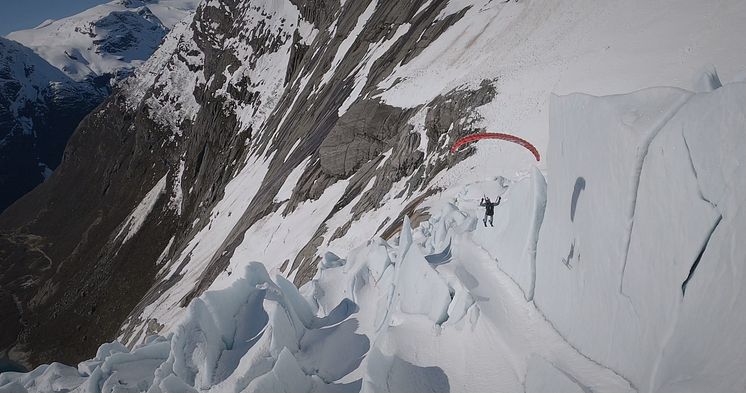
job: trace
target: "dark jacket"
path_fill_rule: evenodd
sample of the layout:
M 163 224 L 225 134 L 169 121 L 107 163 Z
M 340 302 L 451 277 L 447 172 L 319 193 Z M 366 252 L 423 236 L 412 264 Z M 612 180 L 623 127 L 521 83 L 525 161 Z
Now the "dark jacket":
M 500 201 L 501 201 L 501 197 L 498 197 L 497 201 L 495 202 L 487 201 L 484 199 L 480 202 L 480 206 L 484 206 L 486 210 L 486 215 L 490 216 L 494 215 L 494 206 L 499 205 Z

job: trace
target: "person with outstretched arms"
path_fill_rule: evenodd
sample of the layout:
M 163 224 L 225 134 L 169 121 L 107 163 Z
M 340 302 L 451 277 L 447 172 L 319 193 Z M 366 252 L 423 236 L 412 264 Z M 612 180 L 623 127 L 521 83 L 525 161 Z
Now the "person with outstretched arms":
M 491 201 L 488 197 L 484 196 L 480 202 L 480 206 L 485 207 L 485 215 L 483 219 L 484 226 L 486 227 L 489 220 L 490 226 L 493 226 L 494 206 L 499 205 L 501 198 L 499 195 L 496 203 L 491 202 Z

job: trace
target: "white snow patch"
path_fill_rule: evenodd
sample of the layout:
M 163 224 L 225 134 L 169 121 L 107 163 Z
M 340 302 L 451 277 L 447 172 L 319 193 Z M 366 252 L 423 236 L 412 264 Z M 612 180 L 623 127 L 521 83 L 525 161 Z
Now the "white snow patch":
M 200 65 L 204 63 L 204 55 L 194 41 L 189 21 L 183 21 L 175 26 L 173 30 L 168 34 L 159 48 L 146 62 L 135 71 L 135 77 L 128 78 L 121 84 L 130 110 L 136 110 L 141 104 L 147 107 L 150 118 L 162 125 L 170 128 L 178 136 L 182 135 L 181 125 L 184 120 L 193 121 L 200 107 L 194 96 L 194 92 L 198 85 L 205 84 L 204 72 L 192 72 L 189 66 Z M 154 93 L 146 98 L 147 93 L 151 92 L 151 87 Z
M 253 158 L 226 187 L 224 197 L 211 211 L 209 221 L 189 243 L 184 249 L 182 253 L 176 256 L 174 261 L 168 264 L 169 268 L 163 279 L 167 280 L 175 275 L 183 276 L 173 287 L 163 293 L 139 316 L 140 320 L 145 321 L 153 318 L 166 323 L 162 332 L 169 332 L 183 317 L 184 309 L 173 303 L 185 296 L 193 287 L 206 267 L 246 210 L 259 189 L 262 181 L 266 174 L 272 157 L 266 159 L 260 158 Z M 189 263 L 181 266 L 188 257 Z M 146 326 L 139 326 L 138 329 L 144 330 Z
M 136 234 L 140 229 L 157 202 L 161 195 L 165 193 L 168 174 L 165 174 L 145 196 L 136 208 L 132 212 L 129 217 L 125 220 L 123 225 L 114 239 L 119 240 L 124 233 L 124 238 L 120 240 L 120 244 L 124 244 Z
M 279 202 L 288 200 L 292 195 L 293 190 L 297 184 L 300 178 L 304 172 L 311 158 L 309 157 L 296 167 L 293 170 L 288 176 L 286 180 L 278 192 L 274 199 L 275 202 Z
M 368 80 L 368 76 L 376 60 L 386 53 L 393 44 L 410 29 L 411 25 L 406 23 L 399 26 L 394 34 L 391 38 L 377 42 L 369 47 L 361 63 L 355 72 L 355 78 L 353 90 L 338 110 L 338 116 L 342 116 L 359 97 Z
M 352 45 L 357 39 L 359 35 L 362 31 L 370 18 L 374 13 L 378 3 L 378 0 L 371 0 L 367 7 L 359 17 L 354 28 L 340 44 L 328 70 L 322 77 L 319 86 L 327 84 L 350 49 Z

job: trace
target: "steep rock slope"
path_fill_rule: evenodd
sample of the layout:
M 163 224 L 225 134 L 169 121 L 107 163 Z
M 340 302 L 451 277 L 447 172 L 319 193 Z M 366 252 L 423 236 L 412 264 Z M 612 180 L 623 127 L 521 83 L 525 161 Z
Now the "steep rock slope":
M 119 333 L 123 342 L 134 346 L 151 333 L 173 331 L 185 317 L 185 305 L 208 289 L 225 287 L 253 259 L 301 284 L 311 279 L 325 250 L 343 253 L 376 235 L 394 236 L 401 227 L 404 213 L 427 220 L 422 200 L 455 182 L 524 174 L 533 158 L 520 148 L 490 143 L 449 156 L 449 143 L 477 128 L 511 131 L 545 147 L 549 93 L 579 89 L 599 94 L 663 84 L 692 88 L 691 77 L 704 61 L 717 63 L 726 79 L 738 71 L 740 53 L 734 54 L 746 9 L 741 2 L 721 1 L 718 8 L 692 1 L 624 4 L 590 1 L 563 3 L 536 1 L 497 3 L 491 1 L 407 2 L 268 1 L 248 2 L 227 0 L 203 2 L 191 22 L 176 26 L 155 55 L 124 82 L 121 89 L 83 123 L 68 147 L 63 164 L 50 180 L 0 216 L 0 254 L 10 267 L 4 277 L 4 308 L 18 314 L 19 322 L 2 346 L 12 358 L 31 364 L 53 359 L 73 362 L 92 355 L 96 344 Z M 680 33 L 693 24 L 708 27 L 692 37 Z M 642 43 L 648 45 L 642 58 L 626 56 Z

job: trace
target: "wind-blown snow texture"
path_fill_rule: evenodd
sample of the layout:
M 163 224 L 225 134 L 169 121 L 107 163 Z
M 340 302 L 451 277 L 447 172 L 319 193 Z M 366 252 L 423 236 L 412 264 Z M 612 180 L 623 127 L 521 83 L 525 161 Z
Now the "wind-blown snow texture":
M 26 266 L 48 266 L 61 277 L 77 266 L 102 273 L 77 287 L 60 285 L 52 273 L 28 283 L 13 280 L 22 300 L 4 299 L 24 321 L 54 309 L 60 319 L 76 319 L 54 332 L 20 322 L 2 348 L 30 366 L 66 355 L 72 364 L 94 353 L 91 337 L 119 338 L 129 349 L 145 343 L 153 333 L 168 337 L 193 322 L 192 301 L 210 292 L 231 289 L 252 260 L 261 262 L 271 278 L 279 274 L 300 286 L 318 278 L 316 302 L 323 316 L 343 300 L 322 279 L 368 263 L 381 287 L 364 278 L 337 277 L 361 311 L 353 316 L 372 345 L 362 364 L 349 374 L 318 377 L 327 382 L 361 382 L 366 389 L 383 389 L 382 379 L 410 390 L 428 381 L 455 391 L 522 390 L 527 375 L 536 377 L 525 388 L 539 390 L 548 384 L 609 391 L 639 389 L 687 380 L 667 358 L 687 335 L 669 323 L 687 325 L 685 311 L 710 254 L 729 215 L 709 208 L 691 194 L 677 206 L 695 204 L 690 217 L 657 206 L 657 193 L 692 185 L 686 160 L 649 169 L 648 159 L 672 160 L 674 153 L 655 155 L 666 128 L 694 99 L 688 91 L 707 91 L 721 84 L 713 70 L 697 81 L 703 67 L 715 63 L 725 82 L 737 80 L 746 58 L 740 49 L 746 3 L 735 1 L 544 1 L 270 1 L 203 1 L 193 18 L 175 26 L 161 46 L 94 115 L 75 141 L 78 165 L 90 165 L 98 176 L 89 179 L 69 162 L 55 183 L 31 194 L 0 219 L 0 251 L 11 255 L 57 255 L 50 262 L 13 260 L 23 278 Z M 533 169 L 533 157 L 518 146 L 485 140 L 450 156 L 451 142 L 478 129 L 513 133 L 532 142 L 550 158 Z M 32 202 L 72 209 L 87 195 L 94 195 L 65 238 L 43 230 L 59 218 Z M 504 195 L 494 229 L 479 227 L 477 202 L 484 192 Z M 617 98 L 570 97 L 558 99 L 551 109 L 555 132 L 549 133 L 551 95 L 581 91 L 596 95 L 627 93 L 651 86 L 674 86 Z M 649 234 L 660 222 L 649 214 L 668 214 L 691 228 L 659 239 Z M 283 367 L 272 372 L 276 379 L 285 370 L 304 370 L 303 355 L 291 347 L 288 355 L 271 354 Z M 47 353 L 26 338 L 42 336 L 75 347 L 75 355 Z M 97 304 L 94 297 L 111 294 L 116 268 L 132 279 L 126 295 Z M 644 264 L 646 256 L 675 251 L 675 266 Z M 157 384 L 175 383 L 183 374 L 176 359 Z M 647 269 L 671 273 L 664 282 L 641 286 L 637 278 L 654 280 Z M 220 378 L 205 375 L 181 380 L 188 385 L 220 384 Z M 640 363 L 613 350 L 629 344 L 640 349 Z M 353 249 L 380 237 L 387 239 L 370 255 Z M 687 144 L 695 168 L 714 168 L 717 163 L 696 160 L 696 147 Z M 655 184 L 656 170 L 686 180 Z M 651 251 L 650 246 L 686 240 L 692 244 Z M 408 248 L 405 214 L 417 229 Z M 203 352 L 208 360 L 202 371 L 214 366 L 215 352 Z M 480 334 L 455 333 L 458 323 Z M 662 296 L 646 289 L 676 289 Z M 93 308 L 97 313 L 74 314 L 72 310 Z M 98 161 L 102 150 L 117 159 Z M 453 356 L 435 359 L 435 348 Z M 82 175 L 89 190 L 77 190 Z M 292 297 L 280 279 L 272 282 Z M 702 186 L 704 198 L 719 206 Z M 480 365 L 468 370 L 466 358 Z M 541 281 L 556 278 L 556 288 Z M 329 267 L 316 276 L 319 264 Z
M 167 336 L 151 336 L 130 349 L 116 342 L 101 346 L 95 358 L 78 364 L 77 369 L 57 364 L 41 366 L 28 374 L 8 373 L 0 375 L 0 389 L 17 392 L 97 392 L 101 391 L 196 392 L 624 392 L 743 391 L 746 380 L 740 369 L 746 349 L 746 300 L 742 293 L 746 246 L 739 242 L 746 218 L 742 216 L 746 174 L 739 162 L 746 158 L 746 83 L 734 83 L 708 93 L 695 94 L 672 88 L 655 88 L 621 96 L 595 97 L 579 94 L 553 98 L 548 160 L 550 183 L 536 170 L 516 182 L 503 178 L 456 185 L 423 202 L 433 215 L 414 230 L 406 216 L 398 238 L 370 240 L 341 257 L 327 251 L 314 278 L 299 290 L 281 275 L 271 278 L 264 263 L 250 262 L 235 270 L 233 280 L 194 299 Z M 482 226 L 479 200 L 484 194 L 503 197 L 496 211 L 497 228 Z M 570 198 L 577 178 L 583 175 L 585 187 L 577 198 Z M 593 140 L 615 138 L 613 145 Z M 594 156 L 614 153 L 608 160 Z

